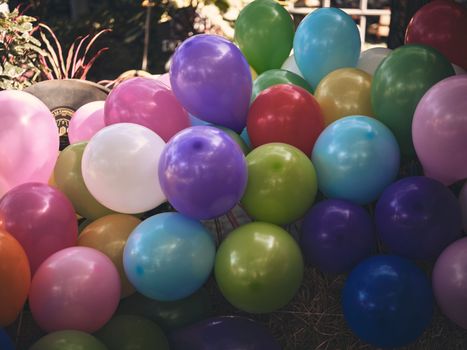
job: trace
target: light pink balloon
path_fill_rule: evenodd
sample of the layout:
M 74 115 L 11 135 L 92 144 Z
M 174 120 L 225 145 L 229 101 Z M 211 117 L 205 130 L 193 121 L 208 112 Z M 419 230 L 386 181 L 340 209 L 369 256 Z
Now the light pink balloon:
M 29 300 L 32 314 L 39 327 L 48 332 L 63 330 L 78 330 L 91 333 L 102 327 L 112 316 L 116 310 L 120 299 L 120 279 L 116 268 L 110 259 L 105 255 L 94 249 L 86 247 L 72 247 L 60 251 L 49 257 L 39 268 L 32 281 Z
M 190 123 L 188 115 L 169 88 L 156 79 L 136 77 L 123 82 L 116 87 L 109 95 L 105 103 L 105 123 L 108 125 L 119 123 L 132 123 L 141 125 L 150 129 L 156 133 L 166 142 L 174 135 L 178 132 L 190 126 Z
M 412 129 L 413 140 L 417 155 L 423 166 L 426 175 L 442 182 L 447 186 L 457 181 L 467 178 L 467 75 L 458 75 L 442 80 L 429 89 L 420 101 L 416 109 L 413 120 Z
M 59 152 L 59 135 L 55 120 L 46 105 L 33 95 L 25 92 L 13 90 L 0 91 L 0 197 L 13 187 L 28 182 L 40 182 L 47 183 L 53 170 Z
M 459 199 L 461 207 L 462 212 L 463 226 L 464 232 L 466 232 L 467 234 L 467 182 L 465 182 L 459 196 Z
M 170 76 L 170 74 L 168 73 L 167 73 L 160 75 L 158 78 L 158 80 L 164 84 L 170 89 L 171 89 Z
M 70 121 L 68 129 L 68 135 L 70 144 L 86 141 L 89 141 L 96 132 L 105 127 L 104 112 L 104 107 L 105 101 L 95 101 L 86 104 L 79 108 L 73 115 Z

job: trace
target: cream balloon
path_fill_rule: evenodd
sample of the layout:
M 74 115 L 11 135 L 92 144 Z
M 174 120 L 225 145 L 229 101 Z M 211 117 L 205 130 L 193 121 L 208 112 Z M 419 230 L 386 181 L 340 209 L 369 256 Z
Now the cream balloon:
M 393 51 L 391 49 L 380 47 L 375 47 L 362 52 L 361 52 L 359 60 L 357 64 L 357 68 L 363 70 L 371 75 L 375 75 L 374 74 L 380 63 Z
M 158 170 L 159 158 L 166 143 L 156 133 L 145 127 L 136 124 L 124 123 L 117 123 L 101 129 L 89 142 L 84 152 L 82 162 L 82 170 L 84 181 L 91 194 L 104 206 L 118 212 L 130 214 L 140 213 L 155 208 L 166 200 L 159 183 Z
M 281 69 L 289 71 L 298 75 L 303 78 L 304 78 L 298 67 L 296 63 L 294 54 L 291 54 L 284 62 L 282 65 Z

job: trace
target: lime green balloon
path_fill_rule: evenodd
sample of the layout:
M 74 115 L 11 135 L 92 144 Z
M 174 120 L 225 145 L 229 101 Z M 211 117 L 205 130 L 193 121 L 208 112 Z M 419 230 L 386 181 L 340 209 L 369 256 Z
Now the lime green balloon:
M 274 311 L 284 306 L 294 297 L 302 281 L 304 266 L 300 248 L 290 234 L 278 226 L 267 223 L 255 222 L 240 227 L 230 233 L 220 246 L 215 260 L 215 275 L 217 283 L 224 297 L 232 304 L 239 309 L 251 313 L 265 313 Z
M 107 350 L 107 347 L 100 341 L 91 335 L 80 331 L 67 330 L 65 331 L 59 331 L 51 333 L 43 337 L 32 346 L 28 350 Z
M 286 70 L 280 69 L 273 69 L 265 72 L 259 75 L 257 79 L 254 81 L 253 86 L 251 101 L 254 101 L 259 93 L 268 88 L 274 85 L 283 84 L 291 84 L 299 86 L 305 89 L 311 93 L 313 93 L 312 87 L 303 78 L 296 74 Z
M 235 25 L 235 40 L 249 63 L 258 74 L 271 69 L 280 68 L 283 63 L 288 57 L 293 46 L 294 30 L 294 25 L 291 16 L 281 5 L 274 1 L 270 0 L 256 0 L 249 4 L 240 12 Z
M 246 158 L 248 167 L 248 180 L 247 187 L 241 202 L 247 213 L 256 220 L 281 225 L 293 222 L 301 218 L 313 204 L 317 189 L 317 180 L 314 167 L 310 159 L 301 151 L 293 146 L 281 143 L 269 143 L 252 150 Z
M 99 339 L 111 350 L 169 350 L 168 340 L 158 325 L 153 322 L 141 317 L 132 315 L 118 315 L 111 319 L 105 326 L 94 334 Z
M 238 144 L 242 151 L 245 156 L 251 151 L 251 150 L 239 134 L 232 130 L 228 128 L 219 126 L 213 126 L 225 132 Z
M 372 80 L 371 99 L 372 107 L 376 118 L 388 126 L 394 134 L 404 156 L 411 157 L 416 155 L 412 141 L 412 120 L 417 104 L 430 87 L 442 80 L 455 74 L 452 65 L 440 52 L 433 48 L 421 45 L 405 45 L 393 51 L 380 65 L 376 71 Z

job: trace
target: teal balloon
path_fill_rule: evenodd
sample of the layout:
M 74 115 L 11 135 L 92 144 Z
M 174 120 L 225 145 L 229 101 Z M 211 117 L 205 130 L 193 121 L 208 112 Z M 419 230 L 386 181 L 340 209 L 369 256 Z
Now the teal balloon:
M 253 148 L 251 144 L 251 141 L 248 134 L 246 126 L 241 133 L 240 136 L 244 141 L 247 146 L 251 149 Z
M 305 78 L 315 90 L 322 78 L 331 72 L 337 69 L 347 67 L 356 67 L 360 53 L 361 45 L 360 35 L 357 26 L 351 17 L 343 11 L 337 8 L 321 8 L 307 15 L 300 24 L 297 29 L 294 39 L 294 53 L 296 62 L 301 72 Z
M 302 87 L 311 93 L 313 93 L 313 89 L 308 82 L 298 75 L 292 72 L 286 70 L 280 69 L 273 69 L 265 72 L 261 74 L 257 77 L 253 83 L 253 87 L 251 101 L 255 100 L 258 94 L 259 94 L 264 90 L 272 86 L 282 84 L 291 84 Z
M 373 118 L 362 116 L 350 116 L 338 120 L 328 126 L 319 137 L 313 149 L 312 160 L 317 173 L 319 190 L 327 197 L 348 200 L 358 204 L 368 204 L 376 200 L 386 187 L 395 180 L 399 170 L 400 160 L 400 153 L 398 144 L 393 134 L 385 125 Z

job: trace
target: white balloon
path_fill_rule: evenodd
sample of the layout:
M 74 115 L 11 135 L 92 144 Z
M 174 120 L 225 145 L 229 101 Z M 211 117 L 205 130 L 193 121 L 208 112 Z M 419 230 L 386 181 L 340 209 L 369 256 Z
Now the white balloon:
M 453 67 L 456 75 L 467 74 L 467 71 L 455 64 L 452 64 Z
M 374 73 L 380 64 L 392 51 L 391 49 L 379 47 L 375 47 L 362 52 L 361 52 L 359 60 L 357 66 L 357 68 L 362 70 L 370 74 L 370 75 L 374 75 Z
M 304 78 L 297 65 L 295 59 L 294 54 L 291 54 L 285 61 L 282 65 L 281 69 L 289 71 L 298 75 L 303 78 Z
M 158 174 L 159 159 L 165 146 L 163 139 L 151 130 L 140 125 L 128 123 L 118 123 L 103 128 L 92 137 L 85 149 L 82 160 L 82 174 L 87 188 L 98 201 L 106 207 L 118 212 L 132 214 L 144 212 L 152 209 L 165 202 L 166 198 L 161 189 Z

